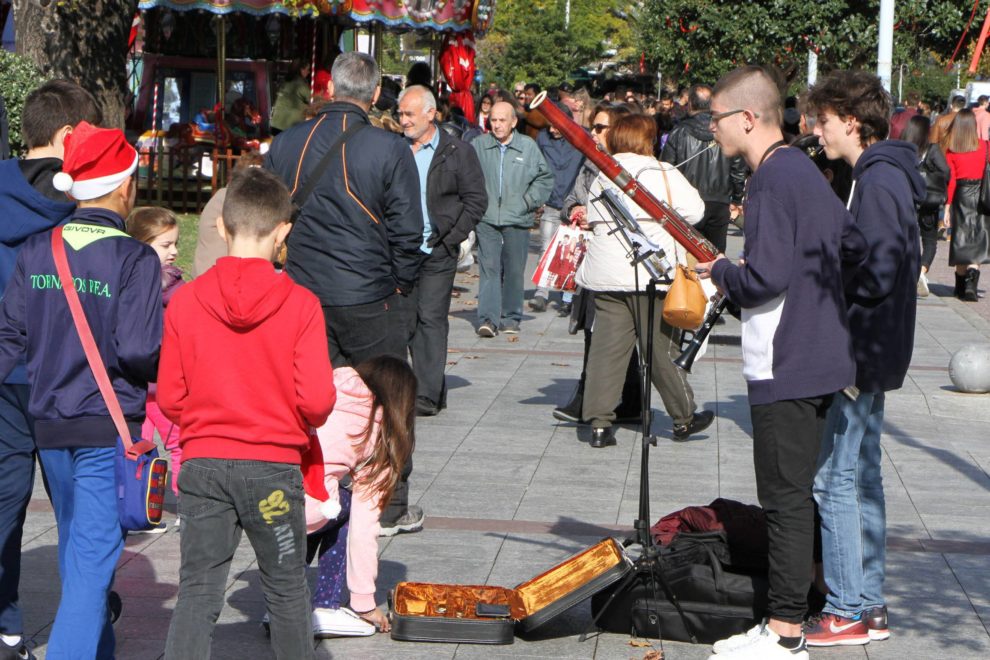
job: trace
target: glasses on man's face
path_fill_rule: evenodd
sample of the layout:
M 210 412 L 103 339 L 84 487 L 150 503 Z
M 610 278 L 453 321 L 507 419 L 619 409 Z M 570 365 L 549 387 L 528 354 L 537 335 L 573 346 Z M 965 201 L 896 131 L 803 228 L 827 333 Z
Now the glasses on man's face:
M 710 117 L 710 126 L 715 126 L 723 119 L 739 113 L 747 112 L 747 109 L 737 109 L 718 113 L 713 113 Z M 755 120 L 760 117 L 760 113 L 749 111 L 752 115 Z
M 593 124 L 592 130 L 596 133 L 601 133 L 609 129 L 609 125 L 605 124 Z

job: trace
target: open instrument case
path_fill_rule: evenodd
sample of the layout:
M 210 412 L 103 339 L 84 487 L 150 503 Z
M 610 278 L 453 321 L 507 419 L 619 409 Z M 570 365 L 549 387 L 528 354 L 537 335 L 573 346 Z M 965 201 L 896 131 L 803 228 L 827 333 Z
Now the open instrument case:
M 455 585 L 402 582 L 398 583 L 389 599 L 392 623 L 391 636 L 394 640 L 414 641 L 491 644 L 512 644 L 516 630 L 527 633 L 624 577 L 632 568 L 632 563 L 615 539 L 607 538 L 536 577 L 513 588 L 494 586 Z

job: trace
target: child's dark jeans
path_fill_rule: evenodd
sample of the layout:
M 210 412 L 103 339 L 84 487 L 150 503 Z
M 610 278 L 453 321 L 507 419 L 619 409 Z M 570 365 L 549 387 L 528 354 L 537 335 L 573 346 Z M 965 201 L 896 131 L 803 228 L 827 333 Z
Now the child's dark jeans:
M 298 465 L 245 460 L 197 459 L 185 460 L 179 478 L 179 513 L 182 518 L 180 583 L 178 596 L 169 631 L 165 656 L 170 659 L 209 658 L 213 629 L 223 605 L 230 564 L 244 529 L 256 555 L 270 619 L 271 643 L 278 660 L 310 659 L 314 655 L 308 585 L 305 578 L 306 535 L 301 471 Z

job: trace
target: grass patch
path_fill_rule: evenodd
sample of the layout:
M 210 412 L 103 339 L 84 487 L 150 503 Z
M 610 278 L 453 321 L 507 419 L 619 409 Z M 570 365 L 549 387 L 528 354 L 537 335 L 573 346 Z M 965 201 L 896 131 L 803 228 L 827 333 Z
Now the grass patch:
M 192 279 L 192 271 L 195 249 L 198 239 L 198 232 L 199 214 L 185 213 L 177 214 L 179 225 L 179 240 L 176 264 L 183 272 L 186 280 Z

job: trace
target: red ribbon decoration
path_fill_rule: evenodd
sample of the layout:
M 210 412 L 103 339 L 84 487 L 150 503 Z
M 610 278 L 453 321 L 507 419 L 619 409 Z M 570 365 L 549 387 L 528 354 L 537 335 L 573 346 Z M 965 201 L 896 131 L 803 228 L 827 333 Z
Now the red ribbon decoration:
M 473 34 L 469 33 L 445 36 L 439 60 L 443 75 L 451 89 L 450 100 L 452 104 L 460 107 L 469 123 L 474 124 L 476 116 L 473 97 L 470 90 L 474 79 L 475 71 L 475 52 Z

